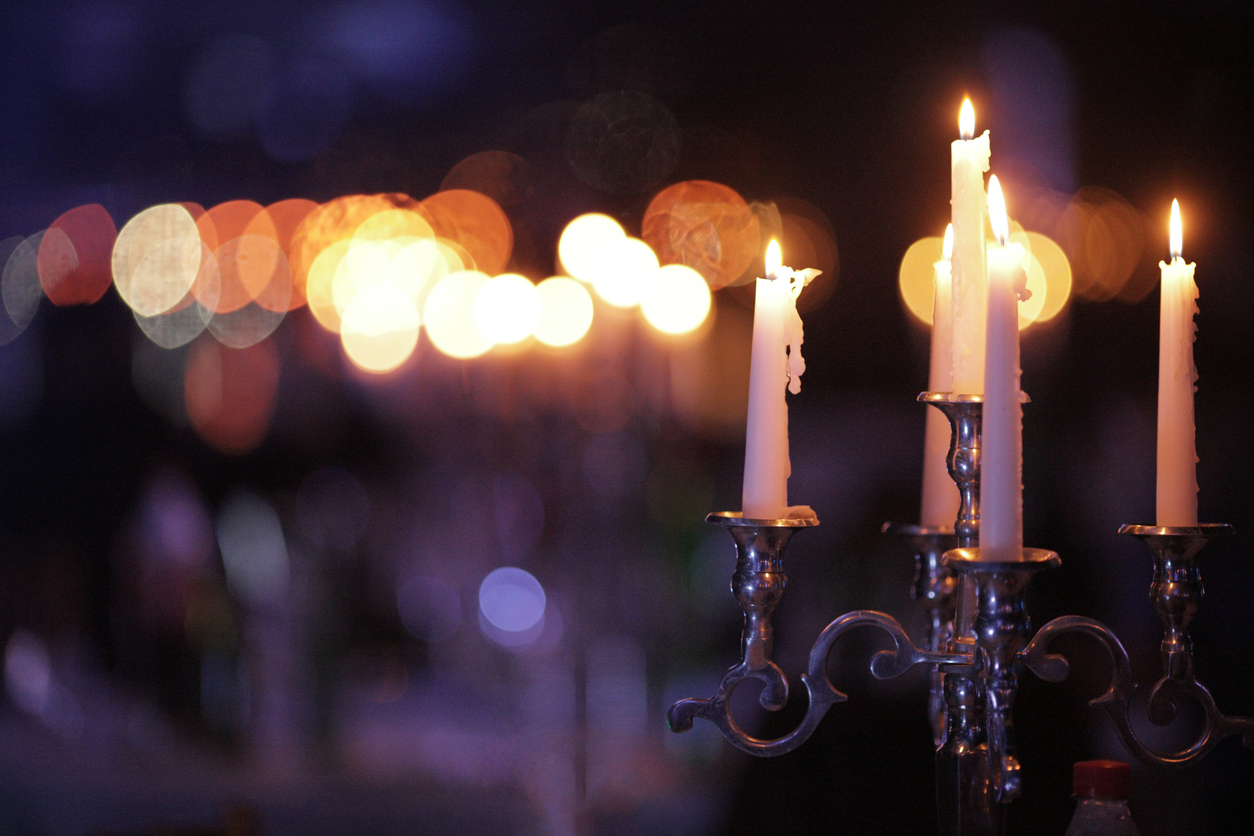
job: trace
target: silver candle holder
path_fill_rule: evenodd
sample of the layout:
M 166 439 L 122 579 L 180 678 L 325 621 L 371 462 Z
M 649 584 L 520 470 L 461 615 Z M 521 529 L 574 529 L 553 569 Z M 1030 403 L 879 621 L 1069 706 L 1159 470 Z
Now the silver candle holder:
M 1055 552 L 1025 547 L 1018 561 L 981 561 L 978 549 L 982 398 L 925 392 L 918 400 L 942 410 L 952 425 L 947 467 L 959 490 L 961 507 L 953 529 L 885 524 L 884 532 L 910 540 L 917 561 L 912 593 L 928 614 L 921 647 L 892 616 L 871 610 L 852 611 L 832 621 L 814 642 L 802 681 L 810 698 L 804 717 L 794 730 L 775 740 L 756 739 L 742 730 L 731 716 L 729 698 L 736 685 L 749 678 L 763 683 L 758 702 L 772 712 L 784 707 L 790 693 L 786 676 L 771 658 L 773 634 L 771 616 L 784 594 L 783 550 L 795 532 L 819 524 L 815 518 L 756 520 L 725 512 L 708 515 L 707 521 L 727 527 L 736 544 L 737 562 L 731 586 L 744 611 L 740 662 L 728 671 L 711 699 L 680 699 L 668 712 L 668 724 L 675 733 L 689 730 L 697 717 L 713 723 L 733 746 L 756 756 L 775 756 L 794 750 L 808 739 L 831 707 L 848 699 L 827 676 L 828 656 L 837 638 L 855 627 L 875 626 L 892 638 L 894 648 L 874 653 L 869 667 L 879 680 L 898 676 L 917 665 L 931 666 L 928 710 L 936 751 L 938 822 L 944 836 L 998 836 L 1005 833 L 1007 805 L 1021 794 L 1020 767 L 1014 743 L 1013 708 L 1021 672 L 1026 669 L 1045 681 L 1060 682 L 1069 674 L 1068 660 L 1047 650 L 1054 639 L 1067 632 L 1094 638 L 1108 653 L 1112 674 L 1108 690 L 1089 704 L 1105 711 L 1127 751 L 1146 764 L 1179 768 L 1202 758 L 1224 738 L 1240 734 L 1246 747 L 1254 749 L 1254 718 L 1225 716 L 1195 674 L 1188 628 L 1204 595 L 1196 556 L 1211 539 L 1233 533 L 1229 524 L 1208 524 L 1185 528 L 1124 525 L 1119 531 L 1144 540 L 1155 564 L 1149 597 L 1163 622 L 1162 675 L 1149 693 L 1148 720 L 1162 727 L 1174 722 L 1178 699 L 1193 699 L 1203 708 L 1205 720 L 1195 742 L 1177 751 L 1160 751 L 1144 743 L 1133 729 L 1129 713 L 1134 692 L 1129 657 L 1116 635 L 1098 620 L 1068 615 L 1050 621 L 1033 634 L 1024 596 L 1034 574 L 1062 564 Z

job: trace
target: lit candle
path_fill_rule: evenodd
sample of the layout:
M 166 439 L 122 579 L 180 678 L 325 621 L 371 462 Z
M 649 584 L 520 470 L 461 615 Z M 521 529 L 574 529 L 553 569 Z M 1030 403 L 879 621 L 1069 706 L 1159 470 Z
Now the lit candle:
M 974 139 L 975 118 L 969 99 L 964 99 L 959 120 L 961 139 L 952 143 L 951 164 L 951 210 L 954 240 L 952 263 L 953 324 L 952 349 L 953 355 L 952 392 L 965 394 L 982 394 L 984 377 L 986 281 L 984 219 L 986 208 L 983 173 L 989 169 L 990 143 L 988 131 Z
M 767 276 L 756 280 L 756 284 L 742 504 L 743 517 L 754 519 L 782 519 L 788 517 L 787 482 L 791 471 L 788 436 L 788 411 L 784 390 L 797 394 L 800 390 L 800 378 L 805 368 L 800 349 L 803 337 L 801 320 L 796 310 L 796 298 L 803 288 L 819 271 L 811 269 L 796 271 L 782 265 L 779 244 L 772 239 L 766 254 Z
M 1170 227 L 1171 263 L 1160 263 L 1161 285 L 1157 460 L 1157 525 L 1162 526 L 1194 526 L 1198 524 L 1194 408 L 1194 394 L 1197 377 L 1193 355 L 1193 343 L 1195 339 L 1198 290 L 1194 280 L 1195 264 L 1186 264 L 1182 257 L 1182 231 L 1178 202 L 1173 200 Z
M 1003 195 L 997 179 L 994 175 L 989 181 L 988 198 L 990 219 L 997 243 L 988 249 L 987 333 L 982 424 L 982 452 L 980 482 L 981 510 L 979 538 L 981 560 L 1008 561 L 1021 560 L 1022 551 L 1022 414 L 1020 384 L 1018 302 L 1021 297 L 1026 298 L 1026 252 L 1020 244 L 1008 244 L 1008 223 Z
M 920 523 L 927 527 L 954 526 L 960 506 L 960 499 L 956 484 L 949 475 L 946 463 L 951 433 L 948 421 L 938 409 L 928 409 L 926 420 L 923 479 Z M 953 244 L 953 227 L 951 223 L 946 229 L 942 258 L 934 263 L 934 303 L 928 390 L 932 392 L 950 392 L 952 383 L 952 332 L 951 259 Z

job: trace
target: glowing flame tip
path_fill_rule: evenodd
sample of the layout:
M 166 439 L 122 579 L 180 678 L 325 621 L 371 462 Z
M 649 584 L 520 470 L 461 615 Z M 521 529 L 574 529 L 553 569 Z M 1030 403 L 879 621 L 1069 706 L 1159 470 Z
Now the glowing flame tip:
M 969 98 L 964 98 L 960 111 L 959 121 L 960 135 L 961 139 L 966 140 L 970 140 L 974 138 L 975 132 L 975 117 L 973 107 Z
M 1171 212 L 1169 242 L 1171 257 L 1174 260 L 1182 257 L 1182 224 L 1178 201 L 1179 200 L 1173 199 Z
M 765 258 L 766 278 L 772 278 L 782 265 L 782 259 L 781 250 L 777 240 L 772 239 L 769 244 L 766 253 Z
M 990 220 L 994 235 L 1001 246 L 1005 246 L 1009 236 L 1008 221 L 1004 196 L 1000 184 L 996 175 L 991 175 L 988 186 L 988 205 Z
M 952 259 L 953 243 L 953 223 L 947 225 L 944 237 L 943 246 L 943 259 L 948 260 Z

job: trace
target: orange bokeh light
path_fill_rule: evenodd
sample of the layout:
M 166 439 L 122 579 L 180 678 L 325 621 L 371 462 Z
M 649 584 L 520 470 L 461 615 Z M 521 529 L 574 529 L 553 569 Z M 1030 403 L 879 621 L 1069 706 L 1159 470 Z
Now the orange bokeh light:
M 259 235 L 273 237 L 288 262 L 290 271 L 291 245 L 295 231 L 300 225 L 318 206 L 317 202 L 301 198 L 293 198 L 270 204 L 250 222 L 242 234 L 247 235 Z M 306 304 L 302 286 L 298 287 L 293 278 L 291 295 L 288 305 L 289 311 Z M 258 296 L 265 296 L 263 291 Z
M 703 276 L 712 289 L 716 290 L 736 282 L 754 262 L 761 249 L 761 232 L 758 218 L 739 194 L 727 186 L 710 181 L 694 180 L 677 183 L 658 193 L 645 211 L 641 236 L 655 251 L 661 264 L 684 264 L 694 269 Z
M 429 219 L 436 235 L 458 244 L 468 252 L 476 269 L 486 274 L 494 275 L 503 271 L 509 262 L 513 247 L 513 233 L 511 224 L 501 207 L 493 200 L 485 195 L 467 189 L 454 189 L 437 193 L 420 202 L 420 208 Z
M 395 208 L 395 204 L 383 196 L 350 195 L 337 198 L 319 206 L 304 218 L 293 233 L 289 253 L 289 260 L 296 292 L 307 297 L 305 287 L 311 267 L 322 252 L 336 242 L 350 239 L 361 224 L 374 215 Z

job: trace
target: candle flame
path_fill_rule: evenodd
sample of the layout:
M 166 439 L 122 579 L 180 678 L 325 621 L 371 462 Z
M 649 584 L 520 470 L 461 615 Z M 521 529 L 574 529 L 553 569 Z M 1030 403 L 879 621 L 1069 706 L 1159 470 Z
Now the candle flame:
M 1008 222 L 1005 202 L 1002 190 L 996 175 L 991 175 L 988 186 L 988 205 L 990 221 L 994 235 L 1001 246 L 1005 246 L 1009 236 Z
M 782 256 L 780 247 L 776 239 L 772 239 L 769 244 L 765 256 L 766 278 L 772 278 L 782 265 Z
M 1182 258 L 1182 224 L 1178 201 L 1179 200 L 1173 199 L 1171 212 L 1170 223 L 1169 243 L 1171 256 L 1173 260 Z
M 952 259 L 953 243 L 953 223 L 947 225 L 944 237 L 943 246 L 943 259 L 948 260 Z
M 964 98 L 960 111 L 959 121 L 960 135 L 961 139 L 966 140 L 970 140 L 974 138 L 975 132 L 975 117 L 973 107 L 969 98 Z

